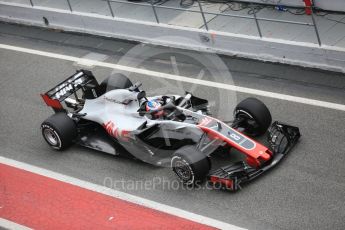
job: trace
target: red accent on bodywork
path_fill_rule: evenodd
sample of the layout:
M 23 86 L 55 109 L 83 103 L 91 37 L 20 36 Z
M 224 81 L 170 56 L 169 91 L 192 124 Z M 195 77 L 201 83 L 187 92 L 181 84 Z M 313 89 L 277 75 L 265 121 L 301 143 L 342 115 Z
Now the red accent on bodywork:
M 116 136 L 115 133 L 116 129 L 115 131 L 114 128 L 115 126 L 113 122 L 109 121 L 109 122 L 103 124 L 103 126 L 108 133 L 109 134 L 112 136 Z
M 123 141 L 129 141 L 129 134 L 130 132 L 126 130 L 120 130 L 116 125 L 116 124 L 111 121 L 108 122 L 103 124 L 103 126 L 108 133 L 110 135 L 116 138 L 118 138 L 122 140 Z
M 46 105 L 56 109 L 63 109 L 63 108 L 59 100 L 55 99 L 51 99 L 47 94 L 41 94 L 41 96 L 46 104 Z
M 305 6 L 305 11 L 307 15 L 311 15 L 312 13 L 312 7 L 313 3 L 312 0 L 304 0 Z
M 257 168 L 260 166 L 260 161 L 257 159 L 251 157 L 247 157 L 246 160 L 247 164 L 252 167 Z
M 204 117 L 206 118 L 203 118 L 199 124 L 201 126 L 205 126 L 209 124 L 211 121 L 212 123 L 212 119 L 207 118 L 209 117 Z
M 121 136 L 123 141 L 129 141 L 130 133 L 128 130 L 122 130 L 121 132 Z
M 226 186 L 227 189 L 229 189 L 233 190 L 233 180 L 229 179 L 220 178 L 215 176 L 211 176 L 209 180 L 211 183 L 216 184 L 214 183 L 219 183 L 225 186 Z
M 226 137 L 220 133 L 210 128 L 203 126 L 198 125 L 204 132 L 208 133 L 211 137 L 220 139 L 227 143 L 231 146 L 242 152 L 248 156 L 248 158 L 253 158 L 249 161 L 253 164 L 249 164 L 249 165 L 254 167 L 258 167 L 261 165 L 261 161 L 266 162 L 264 161 L 268 161 L 271 157 L 272 156 L 268 153 L 269 149 L 263 145 L 251 139 L 246 136 L 248 139 L 256 143 L 256 145 L 254 149 L 250 150 L 248 150 L 237 144 L 237 143 Z M 243 134 L 241 133 L 241 135 L 245 135 Z

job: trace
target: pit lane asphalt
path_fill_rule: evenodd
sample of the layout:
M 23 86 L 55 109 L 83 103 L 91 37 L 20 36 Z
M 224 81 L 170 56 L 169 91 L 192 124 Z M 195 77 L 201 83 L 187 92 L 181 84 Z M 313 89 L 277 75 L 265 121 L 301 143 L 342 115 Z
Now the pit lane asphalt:
M 166 184 L 159 184 L 149 190 L 141 189 L 121 188 L 121 182 L 115 189 L 227 222 L 242 227 L 252 229 L 344 229 L 345 169 L 344 165 L 345 155 L 345 126 L 344 122 L 345 112 L 264 97 L 257 97 L 267 104 L 271 111 L 274 119 L 286 122 L 300 127 L 303 137 L 291 154 L 280 165 L 265 176 L 246 186 L 237 193 L 232 193 L 202 189 L 193 191 L 168 189 Z M 51 150 L 42 139 L 39 128 L 41 122 L 53 113 L 43 103 L 39 95 L 67 77 L 80 67 L 75 63 L 0 49 L 0 103 L 0 155 L 6 157 L 102 185 L 107 177 L 117 181 L 140 181 L 151 180 L 155 177 L 172 182 L 175 178 L 170 169 L 158 168 L 136 161 L 112 156 L 75 146 L 62 153 Z M 223 58 L 233 77 L 233 82 L 237 85 L 332 102 L 345 104 L 345 76 L 335 73 L 282 65 L 230 58 Z M 116 62 L 130 49 L 137 44 L 94 37 L 69 34 L 12 25 L 0 24 L 0 43 L 82 57 L 92 52 L 108 55 L 107 62 Z M 146 68 L 164 72 L 173 72 L 170 61 L 164 54 L 147 60 L 142 65 Z M 143 88 L 149 93 L 164 84 L 178 85 L 175 81 L 158 81 L 153 77 L 130 74 L 131 81 L 143 81 Z M 185 57 L 177 55 L 176 60 L 181 75 L 195 77 L 200 70 L 200 66 Z M 233 92 L 198 85 L 193 94 L 215 99 Z M 106 68 L 90 67 L 100 81 L 114 71 Z M 236 92 L 237 101 L 252 95 Z M 190 89 L 190 84 L 181 83 L 183 88 Z M 231 119 L 232 108 L 228 108 L 229 114 L 226 118 Z M 215 161 L 216 165 L 226 159 L 220 158 Z M 229 156 L 226 160 L 232 161 L 237 156 Z M 169 53 L 174 54 L 177 50 L 167 49 Z M 165 49 L 159 46 L 154 49 Z M 218 80 L 224 82 L 226 78 Z

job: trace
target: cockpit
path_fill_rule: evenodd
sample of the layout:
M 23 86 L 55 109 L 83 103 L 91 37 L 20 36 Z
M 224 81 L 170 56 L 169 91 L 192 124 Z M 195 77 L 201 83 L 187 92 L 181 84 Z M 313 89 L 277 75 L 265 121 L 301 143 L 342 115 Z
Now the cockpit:
M 180 100 L 176 100 L 174 96 L 159 96 L 148 98 L 144 97 L 140 99 L 139 100 L 139 96 L 143 96 L 138 94 L 138 99 L 140 104 L 139 109 L 138 111 L 140 116 L 145 116 L 153 120 L 170 120 L 183 121 L 185 118 L 184 114 L 179 111 L 177 107 L 179 104 Z M 141 91 L 139 94 L 143 92 L 145 91 Z

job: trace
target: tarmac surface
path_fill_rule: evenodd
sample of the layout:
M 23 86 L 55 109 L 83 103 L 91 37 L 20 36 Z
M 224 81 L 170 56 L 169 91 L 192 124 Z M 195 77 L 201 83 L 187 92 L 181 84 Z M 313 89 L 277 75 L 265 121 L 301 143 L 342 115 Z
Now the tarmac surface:
M 51 109 L 45 106 L 39 95 L 74 73 L 77 68 L 91 69 L 99 81 L 117 71 L 109 68 L 92 66 L 85 64 L 0 49 L 0 120 L 0 155 L 9 158 L 101 185 L 111 186 L 115 189 L 249 229 L 344 229 L 345 207 L 345 166 L 345 111 L 326 108 L 267 97 L 256 96 L 270 108 L 274 120 L 282 121 L 299 127 L 302 134 L 300 142 L 282 164 L 261 178 L 245 186 L 238 193 L 210 190 L 204 187 L 196 190 L 188 190 L 176 185 L 176 179 L 170 169 L 156 167 L 128 159 L 109 155 L 75 146 L 63 152 L 53 151 L 43 140 L 39 129 L 41 122 L 52 114 Z M 345 76 L 341 74 L 297 67 L 232 58 L 194 52 L 156 47 L 97 37 L 87 36 L 0 23 L 0 44 L 22 47 L 131 66 L 167 73 L 267 91 L 340 104 L 345 104 Z M 213 115 L 231 121 L 233 106 L 242 99 L 255 95 L 154 77 L 134 73 L 125 73 L 133 82 L 141 81 L 148 95 L 163 93 L 181 93 L 191 90 L 195 95 L 210 99 Z M 218 157 L 213 162 L 215 166 L 229 162 L 233 162 L 241 158 L 235 153 L 228 156 Z M 151 181 L 153 185 L 146 188 L 141 185 L 146 181 Z

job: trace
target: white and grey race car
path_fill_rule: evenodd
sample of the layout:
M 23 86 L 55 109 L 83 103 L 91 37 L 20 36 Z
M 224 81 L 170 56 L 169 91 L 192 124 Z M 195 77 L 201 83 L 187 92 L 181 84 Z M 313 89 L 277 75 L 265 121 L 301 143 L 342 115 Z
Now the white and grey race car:
M 277 164 L 291 149 L 296 143 L 300 137 L 299 129 L 279 122 L 272 123 L 271 115 L 267 107 L 260 101 L 254 98 L 248 98 L 238 104 L 234 111 L 234 119 L 231 123 L 222 121 L 210 116 L 207 100 L 195 96 L 187 92 L 185 96 L 175 95 L 163 95 L 148 97 L 144 91 L 140 90 L 141 83 L 134 84 L 125 76 L 121 74 L 112 75 L 99 84 L 91 72 L 84 70 L 79 70 L 73 75 L 47 92 L 41 95 L 47 105 L 53 108 L 56 113 L 44 121 L 41 126 L 43 136 L 47 143 L 56 150 L 62 150 L 72 145 L 76 144 L 115 155 L 125 155 L 158 166 L 170 166 L 183 184 L 192 185 L 207 179 L 211 184 L 234 191 L 238 190 L 241 184 L 252 180 Z M 231 165 L 211 170 L 211 156 L 217 152 L 230 153 L 233 148 L 246 156 L 245 160 Z M 251 138 L 268 133 L 268 147 Z

